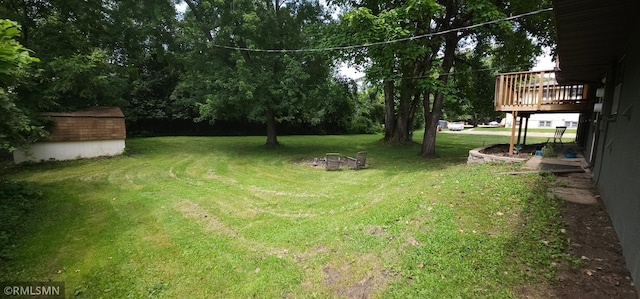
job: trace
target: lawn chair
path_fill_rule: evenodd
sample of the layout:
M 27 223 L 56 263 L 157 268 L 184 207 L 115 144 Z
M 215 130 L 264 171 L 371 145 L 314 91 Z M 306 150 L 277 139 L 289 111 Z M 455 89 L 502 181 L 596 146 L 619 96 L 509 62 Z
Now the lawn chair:
M 335 153 L 327 153 L 325 157 L 325 162 L 326 170 L 339 170 L 341 162 L 339 154 Z
M 557 126 L 556 129 L 553 139 L 554 139 L 554 144 L 556 144 L 556 139 L 559 140 L 560 143 L 563 148 L 563 144 L 562 139 L 561 139 L 567 128 L 566 126 Z
M 366 161 L 367 153 L 366 151 L 361 151 L 359 152 L 358 152 L 355 158 L 351 157 L 347 157 L 346 160 L 346 165 L 356 170 L 358 170 L 364 168 L 365 166 Z

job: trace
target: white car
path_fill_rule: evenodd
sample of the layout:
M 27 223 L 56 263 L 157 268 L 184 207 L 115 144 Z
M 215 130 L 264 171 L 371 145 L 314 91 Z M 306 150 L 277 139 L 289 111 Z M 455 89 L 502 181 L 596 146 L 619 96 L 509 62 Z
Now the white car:
M 451 122 L 453 123 L 448 123 L 448 125 L 447 126 L 450 131 L 462 131 L 464 128 L 464 123 L 460 122 Z
M 499 123 L 495 121 L 491 121 L 490 123 L 489 121 L 489 126 L 492 127 L 498 127 L 499 125 Z

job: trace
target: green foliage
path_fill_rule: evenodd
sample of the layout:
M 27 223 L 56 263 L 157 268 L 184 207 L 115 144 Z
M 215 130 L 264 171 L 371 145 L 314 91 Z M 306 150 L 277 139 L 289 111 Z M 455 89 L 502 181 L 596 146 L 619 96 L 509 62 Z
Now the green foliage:
M 443 111 L 444 119 L 451 120 L 472 120 L 475 125 L 478 122 L 483 123 L 495 120 L 502 114 L 494 110 L 494 90 L 495 86 L 494 77 L 497 73 L 491 63 L 492 59 L 491 47 L 477 45 L 474 51 L 467 50 L 458 54 L 458 59 L 453 71 L 454 75 L 449 83 L 452 87 L 452 92 L 447 94 Z
M 191 103 L 186 108 L 171 102 L 170 96 L 178 80 L 178 73 L 182 66 L 177 54 L 180 50 L 175 5 L 172 1 L 154 0 L 105 2 L 97 1 L 57 1 L 53 2 L 8 0 L 6 6 L 0 7 L 0 13 L 17 18 L 23 25 L 24 33 L 20 40 L 37 53 L 42 60 L 37 69 L 31 69 L 16 92 L 23 102 L 30 104 L 30 110 L 39 112 L 76 110 L 94 106 L 121 106 L 128 120 L 167 118 L 194 118 L 195 105 Z
M 107 54 L 103 51 L 97 49 L 88 54 L 80 54 L 64 58 L 60 57 L 56 58 L 48 64 L 49 69 L 47 74 L 41 75 L 50 78 L 47 90 L 45 94 L 46 98 L 54 99 L 57 104 L 63 107 L 67 110 L 76 110 L 88 107 L 97 106 L 118 106 L 122 105 L 122 98 L 125 87 L 126 79 L 118 74 L 118 67 L 108 62 Z
M 555 158 L 557 155 L 554 146 L 554 144 L 548 143 L 542 148 L 542 156 L 545 157 Z
M 33 62 L 37 62 L 38 59 L 30 56 L 30 51 L 22 46 L 16 39 L 20 34 L 20 27 L 17 23 L 10 20 L 4 20 L 0 19 L 0 87 L 6 88 L 16 83 L 18 72 L 27 65 Z M 2 107 L 6 107 L 6 104 L 2 103 Z
M 5 0 L 0 7 L 0 15 L 16 20 L 23 26 L 23 34 L 16 39 L 37 54 L 41 61 L 36 68 L 23 69 L 24 76 L 1 96 L 3 105 L 7 103 L 7 93 L 19 110 L 11 113 L 28 115 L 44 111 L 71 110 L 98 105 L 121 105 L 129 122 L 152 120 L 224 120 L 267 123 L 274 138 L 276 123 L 313 128 L 318 132 L 362 132 L 376 130 L 383 119 L 389 134 L 398 135 L 399 141 L 406 141 L 410 129 L 429 123 L 426 118 L 439 118 L 442 94 L 447 99 L 445 113 L 461 115 L 484 109 L 487 101 L 485 81 L 488 74 L 449 80 L 450 71 L 478 68 L 487 65 L 509 71 L 529 67 L 540 45 L 552 45 L 553 29 L 548 13 L 475 28 L 448 35 L 438 34 L 423 38 L 333 52 L 293 53 L 270 53 L 232 50 L 223 47 L 262 49 L 298 49 L 360 44 L 414 37 L 479 23 L 548 6 L 549 0 L 504 2 L 487 0 L 467 2 L 426 0 L 412 0 L 401 2 L 370 0 L 333 2 L 328 7 L 317 1 L 289 2 L 285 1 L 217 0 L 184 1 L 188 7 L 184 14 L 176 12 L 176 1 L 157 0 L 89 1 L 72 1 Z M 370 83 L 377 86 L 386 97 L 375 109 L 387 107 L 386 118 L 377 119 L 355 95 L 355 85 L 334 77 L 336 62 L 341 59 L 362 65 Z M 446 44 L 455 49 L 473 49 L 472 60 L 462 57 L 464 51 L 458 51 L 452 64 Z M 345 12 L 337 23 L 329 11 L 341 4 Z M 459 60 L 475 61 L 467 65 Z
M 205 120 L 213 122 L 218 119 L 248 123 L 269 121 L 307 128 L 312 132 L 344 133 L 353 131 L 350 121 L 357 117 L 358 131 L 370 129 L 368 123 L 356 109 L 354 85 L 333 77 L 334 61 L 328 53 L 253 53 L 212 47 L 212 44 L 266 49 L 301 48 L 317 47 L 322 30 L 330 18 L 319 3 L 312 1 L 289 3 L 274 1 L 270 3 L 245 0 L 211 1 L 186 1 L 189 9 L 178 15 L 174 1 L 155 0 L 103 2 L 97 1 L 63 1 L 6 0 L 0 8 L 0 14 L 19 20 L 24 29 L 19 41 L 37 53 L 41 60 L 37 67 L 26 70 L 23 79 L 12 91 L 22 104 L 21 108 L 35 114 L 39 112 L 77 110 L 92 106 L 121 106 L 129 124 L 148 121 Z
M 213 48 L 196 44 L 189 56 L 189 70 L 183 78 L 201 78 L 200 82 L 182 80 L 177 89 L 176 97 L 197 103 L 200 115 L 199 119 L 214 122 L 218 119 L 234 120 L 239 119 L 267 124 L 268 131 L 267 144 L 277 143 L 275 125 L 283 122 L 327 126 L 331 126 L 344 132 L 348 127 L 348 117 L 353 115 L 352 98 L 342 82 L 331 77 L 333 63 L 328 56 L 320 53 L 271 53 Z M 314 2 L 301 2 L 287 3 L 276 1 L 259 2 L 233 0 L 214 6 L 206 1 L 188 1 L 194 20 L 185 24 L 203 28 L 205 38 L 214 44 L 232 47 L 267 49 L 296 49 L 312 47 L 314 41 L 314 33 L 322 24 L 320 3 Z M 217 33 L 212 37 L 209 32 L 215 29 Z M 232 9 L 219 9 L 219 7 L 232 7 Z M 192 86 L 192 92 L 185 92 Z
M 457 75 L 458 72 L 482 72 L 481 68 L 487 65 L 505 70 L 526 69 L 531 65 L 535 56 L 540 53 L 539 45 L 548 45 L 552 39 L 546 33 L 551 25 L 548 13 L 531 18 L 518 19 L 512 22 L 502 22 L 461 30 L 447 34 L 440 33 L 494 20 L 518 13 L 527 12 L 550 6 L 549 1 L 518 1 L 506 3 L 499 1 L 481 1 L 463 2 L 428 0 L 397 2 L 387 1 L 338 1 L 353 8 L 342 15 L 339 23 L 330 28 L 329 44 L 361 44 L 405 38 L 410 40 L 397 43 L 384 43 L 364 48 L 349 49 L 343 52 L 351 61 L 364 65 L 368 79 L 387 88 L 385 112 L 386 140 L 403 142 L 407 134 L 406 129 L 412 127 L 417 116 L 422 116 L 428 129 L 421 155 L 429 156 L 435 154 L 435 126 L 442 115 L 444 106 L 448 116 L 457 118 L 473 112 L 472 117 L 489 117 L 491 106 L 488 86 L 492 83 L 490 70 L 481 74 Z M 490 62 L 485 59 L 494 55 L 500 58 Z M 426 108 L 422 115 L 416 113 L 421 108 Z M 464 52 L 471 52 L 470 57 L 464 58 Z M 470 60 L 474 60 L 470 65 L 463 65 Z M 452 73 L 459 77 L 452 79 Z M 541 21 L 536 23 L 532 19 Z
M 0 259 L 10 259 L 18 241 L 21 239 L 21 235 L 24 231 L 24 225 L 29 218 L 30 212 L 38 201 L 42 196 L 41 192 L 34 188 L 33 184 L 12 182 L 0 180 L 0 219 L 3 219 L 0 222 Z
M 382 132 L 382 124 L 384 124 L 384 99 L 379 89 L 373 86 L 365 86 L 364 90 L 358 93 L 356 101 L 356 111 L 352 121 L 352 133 L 378 133 Z
M 17 84 L 24 73 L 24 68 L 31 63 L 39 61 L 38 59 L 30 56 L 29 50 L 23 47 L 16 39 L 20 34 L 20 26 L 13 21 L 0 19 L 0 113 L 3 117 L 3 121 L 0 124 L 0 149 L 12 151 L 17 147 L 20 147 L 30 143 L 45 135 L 44 130 L 33 121 L 29 116 L 29 111 L 25 111 L 23 105 L 19 100 L 14 93 Z

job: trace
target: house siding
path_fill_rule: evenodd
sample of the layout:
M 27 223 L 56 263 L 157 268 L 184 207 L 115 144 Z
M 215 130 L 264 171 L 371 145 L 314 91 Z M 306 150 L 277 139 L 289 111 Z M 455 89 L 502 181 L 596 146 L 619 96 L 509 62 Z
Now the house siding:
M 637 284 L 640 280 L 640 137 L 640 60 L 640 39 L 636 33 L 628 45 L 622 72 L 613 65 L 611 73 L 621 74 L 624 78 L 607 77 L 601 124 L 592 126 L 592 132 L 599 129 L 599 134 L 593 168 L 594 179 L 600 191 L 604 202 L 622 246 L 625 260 L 633 278 Z M 622 83 L 617 111 L 618 115 L 611 115 L 615 87 L 620 79 Z
M 549 122 L 548 126 L 543 128 L 554 128 L 558 126 L 566 126 L 568 122 L 572 122 L 579 123 L 580 113 L 536 113 L 531 115 L 529 119 L 528 128 L 542 128 L 539 123 L 542 121 Z M 505 122 L 505 127 L 511 127 L 513 122 L 513 115 L 510 113 L 506 113 Z

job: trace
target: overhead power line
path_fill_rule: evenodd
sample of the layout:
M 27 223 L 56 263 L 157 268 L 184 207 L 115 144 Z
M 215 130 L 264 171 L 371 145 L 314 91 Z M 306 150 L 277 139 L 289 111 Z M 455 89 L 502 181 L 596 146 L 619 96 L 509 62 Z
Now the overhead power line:
M 360 48 L 364 48 L 372 46 L 396 43 L 426 38 L 461 31 L 498 23 L 500 22 L 509 21 L 524 17 L 551 11 L 554 9 L 552 8 L 546 8 L 538 10 L 508 17 L 472 25 L 425 34 L 391 40 L 354 45 L 330 47 L 303 49 L 261 49 L 241 47 L 226 46 L 224 45 L 212 44 L 212 46 L 225 49 L 253 52 L 274 53 L 291 53 L 310 52 L 333 51 L 346 50 Z
M 489 67 L 477 69 L 473 69 L 461 71 L 451 71 L 447 73 L 437 73 L 438 76 L 443 75 L 453 75 L 473 73 L 483 72 L 498 71 L 506 69 L 504 68 L 522 67 L 526 67 L 531 66 L 528 64 L 514 64 L 510 65 L 496 67 Z M 419 76 L 409 76 L 403 77 L 404 76 L 391 77 L 384 80 L 389 80 L 396 81 L 408 79 L 419 79 L 430 78 L 432 75 L 421 75 Z M 366 79 L 366 75 L 361 75 L 363 76 L 353 79 L 356 81 Z

